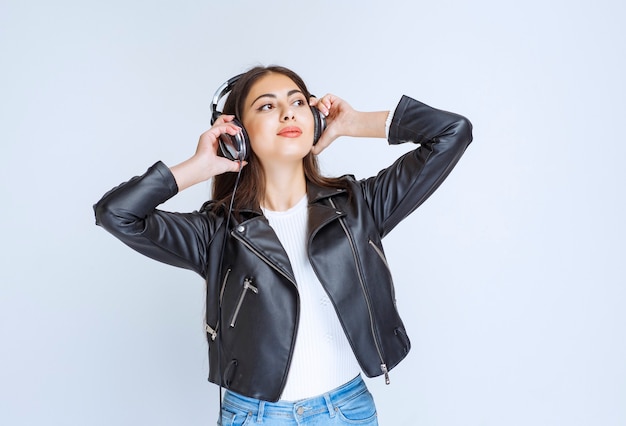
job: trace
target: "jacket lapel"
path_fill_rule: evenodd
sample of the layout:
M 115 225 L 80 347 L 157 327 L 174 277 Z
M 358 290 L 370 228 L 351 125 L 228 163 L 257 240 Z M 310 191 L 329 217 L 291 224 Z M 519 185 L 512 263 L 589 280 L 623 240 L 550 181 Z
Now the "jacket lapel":
M 308 222 L 308 241 L 310 242 L 314 236 L 322 227 L 340 217 L 345 215 L 345 213 L 333 207 L 329 202 L 325 202 L 327 199 L 338 194 L 346 193 L 344 189 L 329 188 L 321 187 L 309 182 L 307 185 L 307 190 L 309 199 Z
M 242 222 L 235 227 L 232 231 L 235 236 L 242 241 L 263 261 L 268 262 L 282 274 L 292 281 L 295 285 L 295 279 L 288 256 L 274 231 L 267 220 L 264 216 L 258 216 L 249 220 Z
M 233 234 L 247 245 L 261 260 L 268 262 L 282 274 L 288 278 L 295 284 L 296 282 L 288 256 L 274 231 L 267 220 L 258 209 L 248 208 L 239 211 L 250 219 L 241 222 L 232 229 Z M 345 214 L 323 201 L 334 195 L 345 192 L 343 189 L 327 188 L 307 183 L 307 194 L 309 202 L 308 209 L 308 225 L 307 234 L 309 243 L 318 230 Z

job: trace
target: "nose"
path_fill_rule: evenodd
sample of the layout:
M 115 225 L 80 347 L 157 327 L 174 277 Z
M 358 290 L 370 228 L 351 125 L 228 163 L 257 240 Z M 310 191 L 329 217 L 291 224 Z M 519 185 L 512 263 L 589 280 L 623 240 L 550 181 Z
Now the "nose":
M 282 114 L 283 118 L 283 121 L 287 121 L 295 118 L 295 115 L 291 107 L 288 107 L 287 109 L 286 107 Z

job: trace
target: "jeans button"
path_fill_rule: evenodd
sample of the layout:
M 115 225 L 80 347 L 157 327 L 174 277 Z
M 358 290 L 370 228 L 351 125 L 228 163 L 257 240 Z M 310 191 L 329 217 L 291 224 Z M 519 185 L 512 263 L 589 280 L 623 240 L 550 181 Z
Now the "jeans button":
M 304 409 L 301 405 L 300 407 L 298 407 L 296 411 L 298 415 L 302 415 L 304 413 Z

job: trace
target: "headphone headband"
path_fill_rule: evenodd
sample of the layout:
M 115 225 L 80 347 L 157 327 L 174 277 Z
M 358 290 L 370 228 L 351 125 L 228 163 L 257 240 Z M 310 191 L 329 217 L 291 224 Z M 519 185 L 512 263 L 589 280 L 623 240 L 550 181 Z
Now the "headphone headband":
M 215 120 L 222 114 L 218 109 L 218 105 L 221 99 L 229 93 L 232 89 L 234 85 L 240 78 L 244 74 L 238 74 L 225 82 L 217 89 L 213 97 L 211 107 L 211 124 L 214 124 Z

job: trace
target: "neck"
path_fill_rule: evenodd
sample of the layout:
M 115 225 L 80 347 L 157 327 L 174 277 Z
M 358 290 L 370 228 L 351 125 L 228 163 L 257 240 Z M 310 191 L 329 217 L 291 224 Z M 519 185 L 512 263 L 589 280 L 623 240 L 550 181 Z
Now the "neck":
M 265 167 L 265 193 L 261 201 L 263 207 L 273 211 L 285 211 L 292 207 L 299 202 L 306 193 L 306 181 L 301 161 L 292 167 L 285 167 L 285 164 L 278 167 Z

